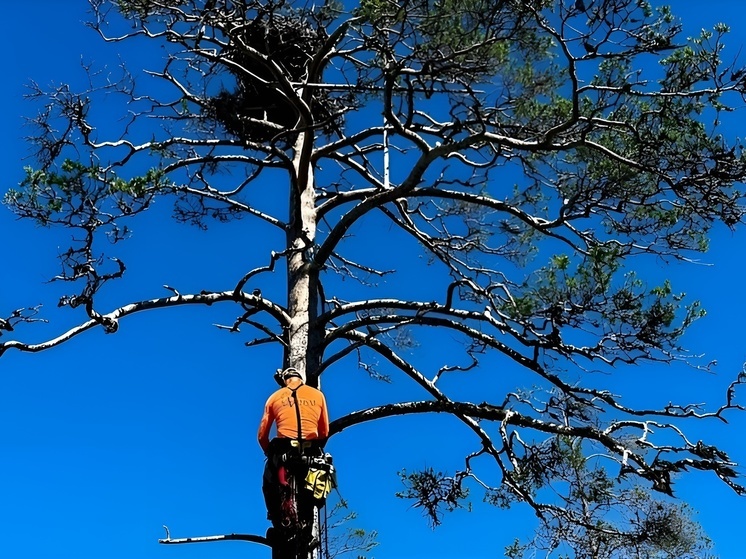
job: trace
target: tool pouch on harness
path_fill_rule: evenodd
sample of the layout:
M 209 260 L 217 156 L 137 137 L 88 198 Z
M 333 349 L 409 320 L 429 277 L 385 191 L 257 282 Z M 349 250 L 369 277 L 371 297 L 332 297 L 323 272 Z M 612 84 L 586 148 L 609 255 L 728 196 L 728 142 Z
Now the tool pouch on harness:
M 319 507 L 324 506 L 327 497 L 333 488 L 337 488 L 336 475 L 331 456 L 329 453 L 325 453 L 322 457 L 310 458 L 304 486 L 306 490 L 310 491 L 314 499 Z

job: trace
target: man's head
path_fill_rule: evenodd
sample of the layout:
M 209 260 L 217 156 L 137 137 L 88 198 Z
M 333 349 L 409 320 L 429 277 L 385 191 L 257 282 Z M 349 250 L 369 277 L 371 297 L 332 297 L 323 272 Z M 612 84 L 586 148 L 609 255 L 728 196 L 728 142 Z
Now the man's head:
M 305 383 L 305 375 L 294 367 L 290 367 L 283 370 L 278 370 L 278 372 L 275 376 L 278 382 L 282 386 L 287 385 L 290 379 L 297 378 L 301 380 L 301 382 Z

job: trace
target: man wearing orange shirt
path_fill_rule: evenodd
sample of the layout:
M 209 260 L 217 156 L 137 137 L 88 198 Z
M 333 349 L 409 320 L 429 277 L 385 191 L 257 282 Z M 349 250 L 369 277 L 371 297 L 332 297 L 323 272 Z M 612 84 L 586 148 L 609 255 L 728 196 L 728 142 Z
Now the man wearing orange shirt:
M 305 384 L 304 375 L 295 368 L 288 368 L 276 375 L 276 380 L 282 386 L 267 399 L 258 430 L 258 441 L 267 458 L 263 479 L 263 490 L 269 518 L 276 527 L 281 521 L 281 498 L 280 487 L 284 480 L 285 458 L 294 453 L 309 456 L 323 455 L 323 448 L 329 433 L 329 420 L 325 398 L 322 392 Z M 276 436 L 270 440 L 270 433 L 273 423 L 276 428 Z

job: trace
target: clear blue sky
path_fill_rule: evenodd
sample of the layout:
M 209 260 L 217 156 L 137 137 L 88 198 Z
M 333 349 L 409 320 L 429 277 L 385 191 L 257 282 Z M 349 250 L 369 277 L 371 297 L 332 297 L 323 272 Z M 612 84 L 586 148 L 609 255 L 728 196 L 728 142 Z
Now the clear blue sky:
M 210 326 L 231 316 L 208 309 L 177 309 L 128 318 L 115 336 L 94 331 L 56 349 L 35 355 L 10 352 L 0 360 L 0 558 L 165 559 L 270 557 L 267 549 L 241 542 L 159 547 L 165 523 L 175 537 L 237 532 L 262 533 L 266 527 L 260 485 L 262 458 L 254 436 L 262 405 L 273 385 L 274 353 L 245 349 L 241 339 Z M 330 444 L 339 468 L 342 494 L 359 514 L 358 526 L 379 531 L 381 546 L 371 554 L 380 559 L 416 558 L 499 557 L 505 544 L 532 531 L 528 510 L 456 512 L 435 531 L 405 502 L 395 498 L 398 468 L 448 467 L 438 455 L 443 440 L 458 436 L 444 417 L 367 425 L 344 432 Z M 709 315 L 694 326 L 685 340 L 693 352 L 718 361 L 717 376 L 664 367 L 621 371 L 618 385 L 632 395 L 650 393 L 665 405 L 672 389 L 693 401 L 716 403 L 746 358 L 741 328 L 746 302 L 742 292 L 746 233 L 718 230 L 704 264 L 665 268 L 675 287 L 701 299 Z M 82 0 L 39 0 L 5 6 L 6 76 L 2 90 L 3 172 L 2 192 L 18 183 L 27 154 L 21 120 L 35 108 L 21 98 L 30 79 L 43 85 L 81 79 L 80 59 L 115 63 L 115 47 L 105 48 L 92 31 L 82 27 L 87 3 Z M 165 220 L 169 208 L 163 207 L 137 226 L 135 236 L 120 249 L 129 266 L 126 281 L 111 304 L 166 295 L 160 286 L 167 283 L 185 291 L 227 288 L 213 272 L 236 275 L 253 247 L 237 224 L 215 227 L 206 233 Z M 20 222 L 1 208 L 2 260 L 0 271 L 0 316 L 15 308 L 44 302 L 51 313 L 60 293 L 58 285 L 44 283 L 57 272 L 56 253 L 63 234 Z M 746 502 L 709 476 L 695 474 L 679 487 L 679 495 L 691 502 L 722 559 L 746 558 L 742 525 Z M 746 5 L 734 0 L 672 1 L 690 34 L 724 20 L 734 28 L 728 40 L 733 56 L 746 41 Z M 386 387 L 353 370 L 349 376 L 332 375 L 324 381 L 333 417 L 386 398 L 386 391 L 407 390 L 401 383 Z M 743 436 L 746 415 L 734 415 L 727 429 L 716 423 L 702 424 L 698 432 L 727 446 L 738 463 L 746 464 Z M 745 127 L 746 111 L 730 115 L 735 135 Z M 40 335 L 60 332 L 70 318 L 67 312 Z M 235 240 L 204 250 L 215 238 L 212 233 Z M 26 340 L 38 335 L 35 328 L 19 331 Z M 377 471 L 381 484 L 365 485 Z M 416 439 L 405 435 L 417 429 Z

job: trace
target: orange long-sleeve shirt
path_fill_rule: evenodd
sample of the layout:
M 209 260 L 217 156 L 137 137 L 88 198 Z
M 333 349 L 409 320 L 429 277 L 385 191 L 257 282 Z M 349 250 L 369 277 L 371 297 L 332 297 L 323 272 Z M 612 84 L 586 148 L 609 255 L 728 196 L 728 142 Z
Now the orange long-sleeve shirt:
M 268 449 L 272 424 L 276 423 L 277 437 L 293 439 L 298 438 L 298 425 L 294 399 L 291 390 L 284 386 L 272 394 L 266 402 L 263 415 L 260 422 L 258 432 L 258 440 L 261 447 L 264 451 Z M 320 439 L 327 438 L 329 434 L 329 418 L 325 398 L 322 392 L 304 384 L 297 387 L 297 396 L 300 407 L 301 425 L 301 435 L 304 440 Z

